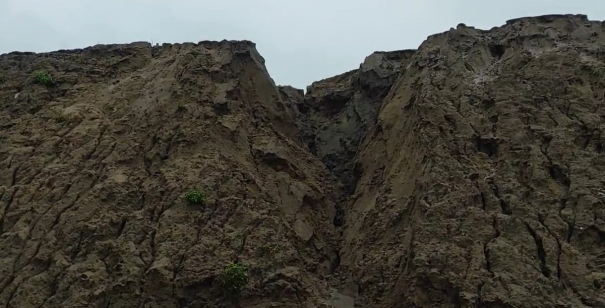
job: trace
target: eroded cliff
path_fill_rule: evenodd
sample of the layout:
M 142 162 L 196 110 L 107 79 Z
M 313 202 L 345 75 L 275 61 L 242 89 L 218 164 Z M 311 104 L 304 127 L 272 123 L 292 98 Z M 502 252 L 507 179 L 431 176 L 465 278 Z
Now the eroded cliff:
M 306 91 L 276 86 L 264 67 L 264 61 L 250 42 L 205 42 L 154 47 L 146 43 L 102 46 L 44 54 L 14 53 L 0 56 L 0 276 L 0 305 L 7 307 L 596 307 L 605 307 L 605 159 L 601 131 L 605 123 L 605 26 L 582 15 L 549 15 L 508 21 L 506 25 L 485 31 L 463 25 L 430 37 L 416 50 L 372 53 L 356 70 L 312 84 Z M 246 265 L 250 279 L 238 296 L 225 294 L 217 280 L 230 262 Z M 183 196 L 194 188 L 206 192 L 206 204 L 187 204 Z M 36 84 L 30 75 L 36 71 L 47 71 L 53 80 L 46 85 Z
M 334 215 L 332 180 L 322 164 L 292 139 L 298 130 L 286 113 L 278 92 L 251 42 L 203 42 L 199 44 L 167 45 L 152 48 L 149 44 L 101 46 L 75 51 L 61 51 L 45 55 L 13 54 L 2 56 L 0 65 L 6 81 L 1 85 L 2 145 L 0 150 L 2 207 L 0 265 L 0 304 L 7 307 L 141 307 L 219 306 L 224 301 L 212 283 L 229 262 L 245 263 L 250 271 L 250 287 L 242 292 L 246 308 L 273 303 L 281 307 L 297 307 L 299 303 L 318 304 L 316 300 L 328 297 L 327 287 L 318 277 L 329 273 L 337 256 L 333 249 L 338 238 L 329 218 Z M 182 195 L 195 188 L 206 192 L 205 206 L 188 206 Z M 33 85 L 28 73 L 42 68 L 52 75 L 53 86 Z

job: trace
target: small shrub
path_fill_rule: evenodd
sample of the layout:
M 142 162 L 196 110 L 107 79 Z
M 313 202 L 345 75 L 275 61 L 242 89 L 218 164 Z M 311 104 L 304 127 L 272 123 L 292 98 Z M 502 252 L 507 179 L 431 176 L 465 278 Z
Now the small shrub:
M 51 76 L 48 72 L 44 71 L 35 71 L 33 74 L 33 78 L 34 82 L 45 86 L 49 86 L 53 84 L 54 82 Z
M 205 196 L 203 192 L 199 190 L 194 190 L 186 193 L 185 198 L 186 201 L 191 205 L 195 204 L 199 204 L 201 205 L 205 204 Z
M 4 83 L 5 82 L 5 78 L 1 75 L 0 76 L 0 85 Z
M 241 264 L 232 263 L 226 267 L 219 278 L 219 286 L 225 291 L 229 293 L 238 293 L 248 284 L 249 280 L 248 272 L 247 267 Z

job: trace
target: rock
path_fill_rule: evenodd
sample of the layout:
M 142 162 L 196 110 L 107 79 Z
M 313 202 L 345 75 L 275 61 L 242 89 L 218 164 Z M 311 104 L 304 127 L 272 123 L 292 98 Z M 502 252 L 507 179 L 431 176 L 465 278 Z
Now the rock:
M 309 241 L 309 240 L 313 235 L 313 229 L 306 223 L 302 220 L 301 219 L 297 219 L 294 224 L 293 228 L 298 237 L 302 239 L 305 242 Z

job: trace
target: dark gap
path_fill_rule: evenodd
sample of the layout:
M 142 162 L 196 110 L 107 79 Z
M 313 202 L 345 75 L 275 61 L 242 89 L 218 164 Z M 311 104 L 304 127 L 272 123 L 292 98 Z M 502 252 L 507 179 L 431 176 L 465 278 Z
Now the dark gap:
M 50 283 L 49 287 L 51 292 L 51 296 L 50 297 L 54 296 L 57 292 L 58 288 L 58 282 L 56 278 Z
M 495 138 L 481 138 L 480 136 L 476 136 L 474 142 L 474 144 L 478 151 L 482 152 L 486 154 L 490 157 L 497 155 L 499 147 L 498 142 Z
M 452 115 L 444 115 L 444 120 L 453 127 L 456 127 L 456 122 L 454 118 L 453 119 Z
M 587 134 L 589 135 L 581 136 L 586 139 L 584 140 L 582 145 L 582 149 L 586 149 L 590 143 L 591 139 L 592 141 L 592 136 L 591 134 Z
M 313 141 L 309 141 L 308 144 L 309 151 L 314 155 L 317 155 L 317 150 L 315 140 L 311 140 Z
M 465 68 L 469 71 L 474 72 L 475 70 L 468 62 L 464 62 Z
M 11 182 L 11 187 L 16 185 L 17 181 L 17 174 L 20 168 L 20 166 L 18 166 L 13 170 Z
M 567 242 L 570 243 L 571 239 L 572 238 L 574 229 L 575 223 L 569 222 L 567 222 L 568 226 L 567 233 Z
M 551 177 L 552 178 L 559 183 L 567 187 L 569 187 L 571 183 L 570 179 L 568 177 L 564 172 L 560 166 L 556 164 L 549 166 L 549 173 Z
M 353 167 L 351 180 L 349 184 L 350 185 L 349 190 L 350 194 L 352 194 L 355 192 L 357 185 L 363 174 L 363 167 L 362 165 L 358 160 Z M 382 173 L 384 170 L 384 168 L 381 168 Z
M 505 200 L 501 199 L 500 200 L 500 206 L 503 214 L 508 215 L 512 215 L 512 210 L 509 205 Z
M 546 253 L 544 249 L 543 242 L 541 238 L 530 226 L 526 221 L 525 223 L 526 227 L 531 236 L 533 237 L 537 248 L 538 257 L 540 261 L 540 268 L 543 275 L 548 278 L 548 276 L 549 278 L 551 273 L 549 268 L 547 267 L 546 262 Z
M 566 206 L 568 199 L 566 198 L 561 198 L 559 204 L 559 213 L 560 215 L 561 211 L 565 209 L 566 207 Z
M 503 56 L 505 52 L 505 47 L 503 46 L 505 45 L 489 43 L 488 46 L 491 55 L 496 58 L 499 59 Z
M 75 259 L 81 250 L 82 240 L 83 242 L 84 233 L 82 232 L 80 232 L 78 243 L 76 245 L 72 250 L 70 254 L 70 259 L 72 263 L 73 263 Z
M 498 238 L 501 234 L 498 227 L 497 217 L 494 214 L 492 225 L 495 232 L 494 238 Z
M 338 251 L 335 251 L 335 256 L 332 260 L 330 266 L 330 273 L 332 274 L 337 270 L 340 265 L 341 260 L 340 257 L 340 251 L 336 250 Z
M 540 213 L 538 213 L 538 220 L 542 225 L 546 227 L 545 224 L 545 217 Z
M 485 245 L 484 243 L 484 255 L 486 262 L 486 270 L 491 273 L 492 273 L 491 264 L 489 260 L 489 250 L 486 243 Z
M 404 111 L 407 111 L 411 109 L 416 102 L 417 98 L 414 92 L 408 101 L 405 105 L 404 107 Z
M 377 123 L 375 127 L 375 129 L 373 133 L 373 137 L 375 137 L 379 134 L 382 133 L 383 129 L 381 124 Z
M 123 218 L 120 224 L 117 234 L 116 238 L 119 238 L 121 235 L 122 234 L 127 222 L 127 218 Z
M 335 216 L 333 220 L 333 224 L 335 227 L 339 227 L 343 226 L 344 222 L 344 211 L 339 203 L 335 204 L 336 210 Z
M 485 306 L 481 303 L 483 302 L 482 297 L 481 291 L 483 287 L 486 283 L 487 282 L 481 282 L 477 287 L 477 297 L 476 304 L 480 305 L 477 307 L 482 307 Z
M 488 99 L 486 100 L 482 100 L 482 104 L 485 109 L 488 109 L 494 106 L 495 105 L 495 101 L 492 99 Z
M 557 239 L 558 252 L 557 261 L 557 278 L 560 279 L 561 279 L 562 269 L 561 271 L 560 263 L 560 259 L 562 252 L 562 246 L 558 238 Z
M 482 191 L 480 194 L 480 199 L 483 211 L 484 210 L 486 210 L 486 204 L 485 195 Z
M 220 116 L 222 116 L 230 114 L 231 110 L 227 102 L 222 102 L 224 103 L 217 103 L 213 105 L 213 108 L 216 114 Z
M 309 110 L 309 106 L 303 103 L 302 104 L 298 104 L 297 107 L 300 113 L 305 114 L 307 114 Z
M 580 296 L 580 301 L 581 299 L 582 304 L 588 307 L 598 307 L 596 302 L 594 300 L 588 299 L 582 296 Z
M 320 108 L 325 111 L 329 114 L 335 114 L 342 110 L 350 100 L 352 98 L 346 94 L 336 93 L 332 93 L 327 95 L 324 99 L 321 100 L 320 104 Z
M 540 140 L 542 143 L 542 144 L 546 146 L 546 148 L 547 150 L 549 145 L 552 140 L 552 136 L 548 135 L 545 135 L 541 137 Z M 544 152 L 546 152 L 545 150 Z
M 451 295 L 451 300 L 454 304 L 454 308 L 461 308 L 463 304 L 463 301 L 459 290 L 455 289 L 451 290 L 452 294 Z
M 492 190 L 494 194 L 497 198 L 500 198 L 499 188 L 496 184 L 492 183 L 491 182 Z

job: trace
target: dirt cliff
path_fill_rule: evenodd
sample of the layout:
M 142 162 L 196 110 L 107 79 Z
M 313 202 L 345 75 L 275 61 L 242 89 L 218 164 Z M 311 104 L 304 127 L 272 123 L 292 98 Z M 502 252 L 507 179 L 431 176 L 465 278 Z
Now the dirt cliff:
M 238 41 L 208 42 L 155 46 L 145 43 L 106 45 L 43 54 L 13 53 L 0 56 L 0 301 L 2 307 L 586 307 L 605 307 L 605 140 L 601 133 L 605 123 L 605 23 L 589 20 L 583 15 L 553 15 L 515 19 L 488 31 L 460 25 L 455 29 L 429 37 L 417 50 L 373 53 L 355 70 L 311 84 L 306 92 L 274 84 L 252 42 Z M 228 293 L 226 273 L 235 267 L 247 276 L 240 291 Z M 191 192 L 204 192 L 204 201 L 191 203 Z
M 6 78 L 1 87 L 2 145 L 0 152 L 2 209 L 0 252 L 0 305 L 8 307 L 219 307 L 224 301 L 214 281 L 230 262 L 247 265 L 250 277 L 249 287 L 241 293 L 246 306 L 298 307 L 301 302 L 312 308 L 329 295 L 327 285 L 318 278 L 331 272 L 337 258 L 334 248 L 339 238 L 330 221 L 335 212 L 333 180 L 323 165 L 293 139 L 299 129 L 287 115 L 279 93 L 251 42 L 205 42 L 155 47 L 145 43 L 97 47 L 39 55 L 18 53 L 1 56 L 0 66 Z M 182 196 L 198 188 L 207 195 L 204 205 L 188 205 Z M 34 84 L 29 75 L 34 70 L 46 70 L 52 77 L 53 85 Z

